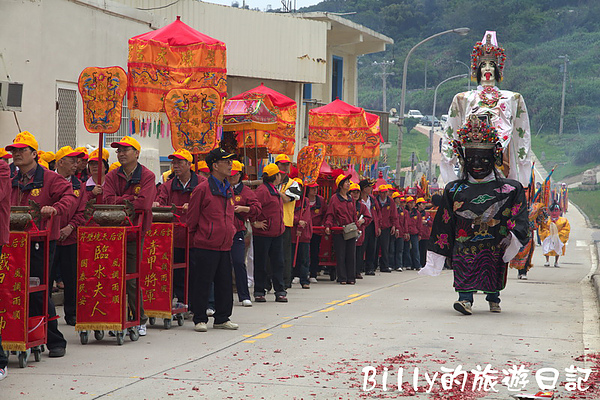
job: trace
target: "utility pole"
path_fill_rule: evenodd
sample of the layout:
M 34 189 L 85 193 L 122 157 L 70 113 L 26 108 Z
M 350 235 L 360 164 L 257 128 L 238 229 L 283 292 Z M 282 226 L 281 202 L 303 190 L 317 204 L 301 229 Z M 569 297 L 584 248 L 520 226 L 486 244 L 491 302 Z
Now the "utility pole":
M 376 76 L 381 76 L 382 80 L 382 89 L 383 93 L 382 94 L 383 98 L 382 107 L 382 111 L 388 112 L 387 107 L 387 77 L 391 75 L 396 75 L 392 72 L 387 72 L 388 68 L 394 65 L 394 60 L 391 61 L 373 62 L 373 65 L 381 67 L 381 72 L 375 73 Z
M 563 55 L 565 56 L 559 56 L 557 57 L 563 59 L 564 62 L 563 67 L 563 77 L 562 96 L 561 103 L 560 118 L 559 131 L 559 135 L 562 135 L 563 131 L 564 121 L 564 112 L 565 98 L 566 88 L 567 68 L 567 64 L 569 61 L 568 55 Z

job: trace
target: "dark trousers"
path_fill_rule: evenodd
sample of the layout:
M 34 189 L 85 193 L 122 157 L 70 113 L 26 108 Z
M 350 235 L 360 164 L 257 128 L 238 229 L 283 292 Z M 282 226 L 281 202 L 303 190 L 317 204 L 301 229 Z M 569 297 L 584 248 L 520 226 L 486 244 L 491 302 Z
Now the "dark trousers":
M 294 274 L 295 276 L 299 277 L 301 285 L 306 285 L 310 284 L 309 279 L 310 248 L 310 243 L 304 243 L 300 242 L 302 243 L 298 243 L 298 249 L 295 267 Z M 296 243 L 293 243 L 293 247 L 295 250 Z
M 64 284 L 64 307 L 65 319 L 76 316 L 76 298 L 77 276 L 77 244 L 73 244 L 64 246 L 58 245 L 56 247 L 54 261 L 51 270 L 50 289 L 53 285 L 53 283 L 59 274 Z
M 345 240 L 344 241 L 343 234 L 332 234 L 334 249 L 336 257 L 336 264 L 337 282 L 355 282 L 356 272 L 355 266 L 356 262 L 356 238 Z
M 404 268 L 403 258 L 403 254 L 405 242 L 402 236 L 398 238 L 391 238 L 390 243 L 390 251 L 391 267 L 394 269 Z
M 67 343 L 62 334 L 58 329 L 58 322 L 56 318 L 56 309 L 51 297 L 51 289 L 49 286 L 48 295 L 48 304 L 47 343 L 47 349 L 66 348 Z M 43 281 L 44 266 L 43 262 L 44 258 L 44 243 L 38 242 L 31 242 L 30 276 L 40 278 L 41 285 L 48 283 Z M 35 316 L 44 315 L 43 304 L 43 294 L 39 292 L 30 294 L 30 303 L 29 316 Z M 49 241 L 49 265 L 52 265 L 56 246 L 56 241 Z
M 284 263 L 283 240 L 283 235 L 275 237 L 257 236 L 253 236 L 254 254 L 254 277 L 255 281 L 254 290 L 254 296 L 264 296 L 266 292 L 267 280 L 266 262 L 269 257 L 272 273 L 272 281 L 276 296 L 287 295 L 286 288 L 284 282 Z
M 411 264 L 413 269 L 417 269 L 421 268 L 420 258 L 419 251 L 419 239 L 417 234 L 413 235 L 411 233 L 410 238 L 410 254 Z M 406 242 L 405 245 L 406 247 Z
M 231 256 L 237 291 L 239 301 L 250 300 L 250 296 L 248 286 L 248 281 L 245 260 L 245 240 L 244 242 L 245 231 L 239 231 L 234 235 L 231 251 Z
M 136 319 L 137 315 L 137 302 L 139 290 L 139 279 L 137 283 L 135 279 L 130 279 L 126 281 L 126 290 L 128 301 L 129 312 L 132 319 Z M 137 257 L 138 251 L 136 241 L 128 241 L 126 245 L 126 273 L 135 273 L 137 270 Z M 140 297 L 140 324 L 142 325 L 146 324 L 148 317 L 145 315 L 142 300 Z M 141 246 L 143 246 L 143 242 L 142 240 Z
M 320 269 L 320 265 L 319 267 L 320 261 L 319 256 L 322 237 L 321 235 L 313 234 L 311 239 L 310 246 L 310 266 L 309 270 L 311 278 L 316 278 Z
M 364 241 L 363 244 L 359 246 L 356 246 L 356 274 L 363 273 L 365 272 L 364 265 L 365 267 L 364 255 L 365 257 L 365 250 Z
M 8 361 L 8 357 L 7 353 L 3 351 L 2 344 L 2 338 L 0 334 L 0 369 L 4 369 L 7 365 Z
M 291 227 L 286 226 L 283 235 L 283 245 L 284 265 L 283 276 L 285 287 L 287 288 L 291 287 L 292 275 L 292 269 L 293 255 L 294 249 L 292 245 L 291 236 Z
M 220 251 L 195 248 L 191 248 L 190 253 L 191 269 L 190 274 L 193 288 L 191 292 L 192 294 L 191 309 L 194 314 L 193 320 L 194 324 L 201 322 L 208 323 L 208 317 L 206 313 L 209 301 L 210 285 L 214 282 L 215 311 L 214 318 L 214 323 L 219 324 L 227 322 L 232 313 L 233 305 L 232 271 L 231 262 L 231 255 L 230 251 Z
M 420 267 L 424 267 L 426 263 L 426 261 L 427 245 L 429 240 L 428 239 L 426 240 L 420 240 L 419 243 L 419 251 L 420 263 Z
M 365 238 L 362 247 L 364 247 L 364 271 L 369 272 L 374 271 L 376 267 L 375 265 L 376 259 L 376 249 L 377 239 L 375 229 L 375 224 L 371 222 L 366 228 L 364 232 Z
M 178 300 L 178 302 L 184 303 L 187 299 L 188 305 L 191 297 L 190 294 L 191 285 L 189 285 L 189 270 L 188 273 L 188 296 L 186 300 L 185 294 L 185 286 L 186 270 L 181 268 L 173 270 L 173 294 Z M 181 263 L 185 263 L 185 248 L 180 248 L 174 247 L 173 260 L 174 264 Z
M 381 234 L 378 239 L 376 249 L 376 254 L 380 252 L 381 256 L 380 257 L 380 270 L 384 270 L 389 268 L 389 251 L 391 231 L 391 227 L 389 228 L 384 228 L 381 230 Z

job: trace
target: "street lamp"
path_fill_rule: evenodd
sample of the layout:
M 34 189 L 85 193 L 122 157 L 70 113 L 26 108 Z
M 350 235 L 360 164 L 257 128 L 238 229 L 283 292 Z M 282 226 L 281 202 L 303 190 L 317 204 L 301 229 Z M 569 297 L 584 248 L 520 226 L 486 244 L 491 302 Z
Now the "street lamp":
M 466 77 L 469 77 L 469 74 L 459 74 L 461 75 L 456 75 L 448 78 L 444 80 L 437 85 L 434 93 L 434 97 L 432 119 L 432 124 L 430 132 L 429 149 L 428 179 L 431 180 L 432 178 L 432 166 L 433 146 L 434 126 L 436 107 L 437 96 L 437 92 L 440 86 L 449 80 Z
M 455 60 L 456 63 L 459 63 L 467 67 L 468 73 L 469 75 L 471 72 L 471 67 L 467 64 L 459 60 Z M 468 91 L 472 90 L 471 89 L 471 79 L 469 79 L 468 84 Z
M 448 33 L 455 33 L 461 36 L 469 34 L 470 28 L 463 27 L 445 31 L 435 34 L 423 40 L 415 45 L 408 53 L 404 62 L 402 82 L 401 97 L 398 125 L 399 129 L 397 148 L 396 177 L 396 183 L 399 187 L 400 183 L 401 153 L 402 143 L 402 128 L 404 124 L 405 100 L 406 91 L 407 71 L 408 61 L 411 54 L 417 47 L 430 40 Z

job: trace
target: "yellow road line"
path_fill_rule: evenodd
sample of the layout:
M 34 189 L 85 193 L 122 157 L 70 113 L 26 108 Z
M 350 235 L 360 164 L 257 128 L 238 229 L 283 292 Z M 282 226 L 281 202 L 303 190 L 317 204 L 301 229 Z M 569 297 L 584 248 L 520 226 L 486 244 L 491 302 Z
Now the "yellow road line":
M 290 324 L 284 324 L 280 326 L 282 327 L 280 328 L 288 328 L 294 325 Z

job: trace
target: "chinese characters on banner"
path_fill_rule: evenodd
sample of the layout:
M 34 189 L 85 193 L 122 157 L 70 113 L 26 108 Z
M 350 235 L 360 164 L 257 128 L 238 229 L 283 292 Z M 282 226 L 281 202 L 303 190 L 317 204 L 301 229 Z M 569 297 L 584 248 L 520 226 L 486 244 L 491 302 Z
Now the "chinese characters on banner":
M 142 253 L 142 258 L 140 270 L 140 278 L 143 302 L 146 316 L 160 318 L 171 318 L 172 314 L 172 276 L 173 254 L 173 223 L 153 223 L 149 231 L 146 232 Z
M 25 351 L 27 339 L 28 297 L 27 287 L 29 278 L 29 252 L 27 236 L 27 232 L 10 232 L 9 243 L 3 247 L 0 257 L 0 333 L 2 337 L 2 345 L 5 351 Z
M 93 330 L 121 330 L 124 322 L 125 306 L 125 267 L 126 263 L 125 252 L 125 227 L 80 227 L 78 231 L 77 282 L 77 320 L 76 331 Z

